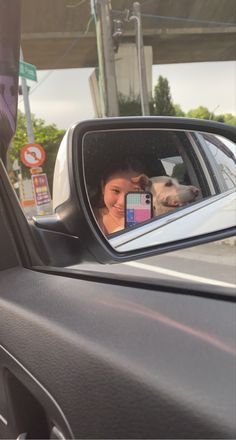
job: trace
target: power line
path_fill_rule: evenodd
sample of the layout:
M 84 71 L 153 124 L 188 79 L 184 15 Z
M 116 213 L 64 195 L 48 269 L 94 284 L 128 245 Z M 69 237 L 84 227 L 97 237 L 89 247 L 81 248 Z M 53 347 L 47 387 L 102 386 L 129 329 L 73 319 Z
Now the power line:
M 167 16 L 162 16 L 150 14 L 142 14 L 143 17 L 159 19 L 166 20 L 180 21 L 192 23 L 203 24 L 219 25 L 226 26 L 232 26 L 236 25 L 236 23 L 232 22 L 225 22 L 211 21 L 195 19 L 184 18 Z
M 68 8 L 74 8 L 78 7 L 87 1 L 88 0 L 82 0 L 80 1 L 76 4 L 72 5 L 74 4 L 69 4 L 65 6 Z
M 197 19 L 185 18 L 169 16 L 156 15 L 152 14 L 141 13 L 141 17 L 145 18 L 161 20 L 165 20 L 183 22 L 200 24 L 228 26 L 235 26 L 236 24 L 235 22 L 225 22 L 213 21 L 201 20 Z M 121 14 L 124 12 L 120 10 L 113 10 L 112 12 L 116 14 Z

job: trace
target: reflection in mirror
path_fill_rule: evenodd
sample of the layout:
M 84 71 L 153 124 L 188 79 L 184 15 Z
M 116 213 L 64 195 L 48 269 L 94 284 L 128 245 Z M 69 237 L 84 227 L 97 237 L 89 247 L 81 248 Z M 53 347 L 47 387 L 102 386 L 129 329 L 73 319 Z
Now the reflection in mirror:
M 88 196 L 93 213 L 103 233 L 111 238 L 135 231 L 132 236 L 138 236 L 174 220 L 173 213 L 179 218 L 191 212 L 205 200 L 209 201 L 211 197 L 216 196 L 228 191 L 236 186 L 235 155 L 235 145 L 222 137 L 207 133 L 153 129 L 136 130 L 118 130 L 91 132 L 84 135 L 83 144 L 84 172 Z M 126 208 L 126 194 L 131 192 L 146 193 L 152 194 L 152 218 L 144 222 L 145 215 L 139 210 L 146 208 L 140 204 L 138 209 L 129 205 L 129 213 L 134 221 L 130 223 L 132 227 L 125 228 Z

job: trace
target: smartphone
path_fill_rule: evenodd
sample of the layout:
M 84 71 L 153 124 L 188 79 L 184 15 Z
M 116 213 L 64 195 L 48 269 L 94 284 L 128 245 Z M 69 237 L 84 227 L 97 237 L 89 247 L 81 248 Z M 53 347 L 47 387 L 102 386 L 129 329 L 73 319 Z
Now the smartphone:
M 138 224 L 138 223 L 146 221 L 152 218 L 153 213 L 152 194 L 149 192 L 128 192 L 125 197 L 125 228 L 130 227 Z

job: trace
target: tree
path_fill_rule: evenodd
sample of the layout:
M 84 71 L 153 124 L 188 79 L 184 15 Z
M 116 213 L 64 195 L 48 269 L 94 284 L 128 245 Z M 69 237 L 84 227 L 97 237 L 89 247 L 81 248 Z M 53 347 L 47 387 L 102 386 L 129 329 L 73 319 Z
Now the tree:
M 189 110 L 186 114 L 178 104 L 173 103 L 171 95 L 170 88 L 167 78 L 159 76 L 157 85 L 155 86 L 154 93 L 154 97 L 149 100 L 150 115 L 167 115 L 181 117 L 185 117 L 201 119 L 212 120 L 225 123 L 236 126 L 236 116 L 229 114 L 224 114 L 216 115 L 207 108 L 203 106 L 199 106 L 198 108 Z M 119 107 L 121 116 L 131 116 L 142 115 L 141 108 L 141 102 L 139 96 L 133 97 L 128 97 L 119 93 Z
M 211 119 L 216 121 L 219 122 L 223 122 L 224 124 L 225 120 L 225 116 L 222 114 L 218 115 L 212 114 L 212 115 Z
M 236 126 L 236 116 L 233 115 L 229 113 L 225 114 L 216 115 L 212 112 L 210 112 L 208 108 L 201 106 L 197 108 L 189 111 L 188 110 L 187 117 L 192 118 L 194 118 L 212 120 L 225 123 Z
M 141 116 L 142 114 L 141 103 L 140 96 L 133 97 L 129 97 L 124 95 L 120 93 L 119 96 L 119 106 L 120 116 Z M 153 98 L 149 99 L 149 103 L 150 115 L 154 115 L 153 106 Z
M 136 97 L 134 98 L 128 97 L 120 93 L 119 96 L 119 106 L 120 116 L 137 116 L 142 114 L 141 111 L 141 104 L 140 97 Z
M 228 124 L 236 126 L 236 116 L 233 115 L 229 113 L 225 114 L 224 115 L 224 122 Z
M 206 107 L 202 106 L 197 107 L 199 108 L 189 110 L 187 114 L 187 117 L 192 118 L 202 119 L 206 119 L 208 120 L 212 119 L 212 115 L 209 110 Z
M 155 115 L 159 115 L 174 116 L 175 114 L 175 109 L 172 100 L 169 84 L 167 78 L 160 76 L 159 75 L 157 84 L 154 89 L 154 99 L 153 97 L 154 113 Z
M 59 130 L 55 124 L 47 125 L 45 123 L 42 119 L 38 119 L 32 114 L 32 120 L 33 128 L 35 139 L 35 143 L 41 144 L 44 148 L 46 152 L 46 159 L 43 165 L 43 171 L 46 172 L 48 178 L 50 189 L 52 189 L 52 184 L 54 168 L 57 152 L 62 138 L 65 132 L 64 130 Z M 18 116 L 17 128 L 16 133 L 13 139 L 12 146 L 9 152 L 9 157 L 12 163 L 17 158 L 20 164 L 20 154 L 22 147 L 28 143 L 26 123 L 26 119 L 24 114 L 19 111 Z M 21 163 L 22 172 L 24 177 L 30 177 L 30 173 L 29 169 Z
M 175 116 L 180 117 L 185 117 L 186 115 L 184 111 L 182 109 L 179 104 L 174 104 L 175 114 Z

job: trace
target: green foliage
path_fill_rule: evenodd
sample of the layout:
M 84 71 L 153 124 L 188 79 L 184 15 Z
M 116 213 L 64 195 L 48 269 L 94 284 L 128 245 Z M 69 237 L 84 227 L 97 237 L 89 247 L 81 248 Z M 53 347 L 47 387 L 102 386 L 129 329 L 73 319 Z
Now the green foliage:
M 179 104 L 174 104 L 175 114 L 176 117 L 185 117 L 186 115 L 184 111 L 182 109 Z
M 235 116 L 231 114 L 228 113 L 224 115 L 224 122 L 228 124 L 236 126 L 236 116 Z
M 179 116 L 184 116 L 184 112 L 182 110 L 179 105 L 174 106 L 172 101 L 169 84 L 167 78 L 160 76 L 158 78 L 158 82 L 154 90 L 154 97 L 149 100 L 149 105 L 150 115 L 168 115 L 173 116 L 177 112 Z M 142 115 L 141 108 L 141 102 L 139 96 L 135 97 L 127 97 L 121 94 L 119 96 L 119 104 L 120 116 L 131 116 Z
M 157 84 L 154 89 L 154 96 L 153 100 L 154 110 L 154 115 L 159 115 L 174 116 L 175 114 L 175 109 L 172 100 L 169 84 L 167 78 L 160 76 L 159 75 Z
M 224 122 L 236 126 L 236 116 L 230 114 L 220 115 L 216 115 L 207 108 L 203 106 L 199 106 L 198 108 L 189 110 L 186 114 L 178 104 L 173 103 L 171 95 L 170 88 L 167 78 L 160 76 L 159 75 L 157 84 L 154 90 L 154 97 L 150 99 L 149 103 L 150 115 L 167 115 L 181 117 L 185 117 L 201 119 L 214 120 L 220 122 Z M 134 98 L 125 96 L 121 94 L 119 96 L 119 102 L 120 116 L 131 116 L 142 115 L 140 97 L 138 96 Z
M 127 97 L 120 93 L 119 96 L 119 106 L 120 116 L 139 116 L 142 114 L 141 111 L 141 104 L 140 97 L 133 97 L 135 98 Z
M 46 152 L 46 159 L 43 165 L 43 172 L 46 172 L 48 178 L 50 189 L 52 188 L 52 183 L 54 168 L 55 161 L 58 149 L 62 138 L 65 132 L 64 130 L 59 130 L 55 124 L 47 125 L 45 123 L 42 119 L 38 119 L 32 114 L 32 120 L 33 128 L 35 139 L 35 143 L 41 144 L 44 148 Z M 22 147 L 28 143 L 26 123 L 26 119 L 24 114 L 19 111 L 18 116 L 17 128 L 16 133 L 13 139 L 12 146 L 9 153 L 10 160 L 13 162 L 16 159 L 18 159 L 20 164 L 20 154 Z M 21 162 L 23 176 L 30 178 L 30 173 L 29 168 L 25 167 Z
M 187 114 L 187 117 L 194 118 L 212 120 L 225 123 L 236 126 L 236 118 L 234 115 L 230 114 L 226 114 L 216 115 L 208 110 L 206 107 L 200 106 L 198 108 L 190 110 Z
M 128 97 L 120 93 L 119 96 L 119 106 L 120 116 L 141 116 L 142 114 L 141 105 L 141 101 L 139 96 L 132 98 L 134 97 Z M 149 105 L 150 115 L 154 115 L 153 105 L 153 101 L 151 98 L 149 101 Z
M 220 114 L 222 115 L 218 115 L 212 114 L 211 119 L 216 121 L 219 122 L 223 122 L 224 124 L 225 120 L 224 115 Z
M 204 119 L 212 119 L 212 115 L 209 110 L 205 107 L 201 106 L 197 107 L 199 108 L 193 109 L 187 112 L 187 117 L 191 118 Z

